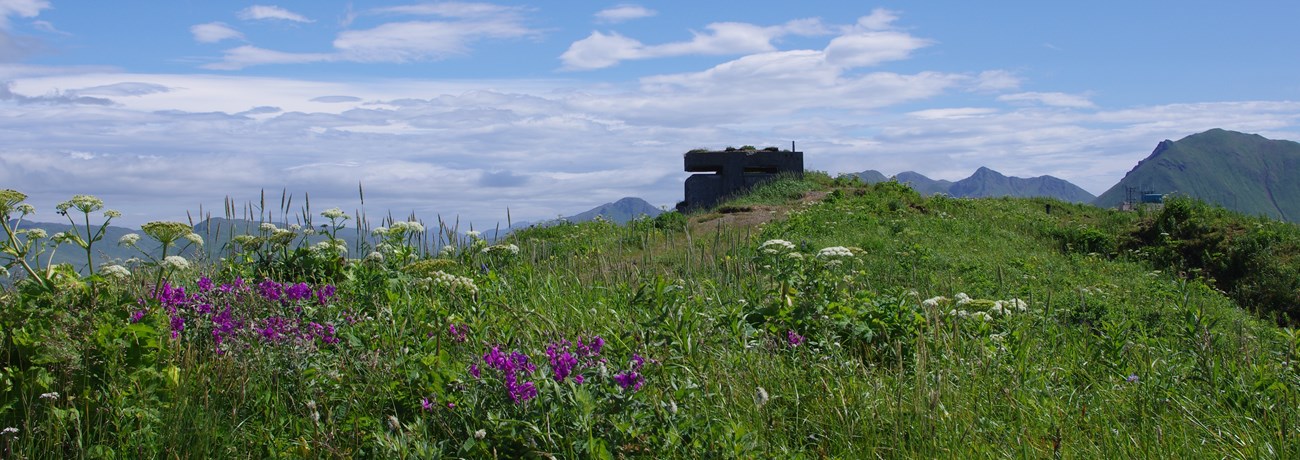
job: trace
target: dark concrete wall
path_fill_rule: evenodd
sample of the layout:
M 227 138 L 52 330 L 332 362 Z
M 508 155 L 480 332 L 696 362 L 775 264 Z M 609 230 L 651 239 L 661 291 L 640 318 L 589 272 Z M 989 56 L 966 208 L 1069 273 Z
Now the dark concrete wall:
M 709 152 L 692 152 L 684 155 L 684 167 L 687 172 L 709 172 L 714 174 L 694 174 L 685 181 L 685 199 L 678 207 L 682 212 L 711 208 L 723 199 L 743 192 L 758 184 L 774 178 L 781 173 L 803 174 L 803 152 L 783 151 L 711 151 Z

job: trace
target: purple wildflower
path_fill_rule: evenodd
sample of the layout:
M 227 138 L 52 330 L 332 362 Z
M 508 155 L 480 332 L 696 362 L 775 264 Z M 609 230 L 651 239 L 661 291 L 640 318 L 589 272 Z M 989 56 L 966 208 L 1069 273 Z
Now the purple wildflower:
M 426 397 L 421 398 L 421 406 L 424 411 L 429 411 L 433 410 L 434 404 Z
M 481 377 L 481 372 L 477 364 L 471 364 L 469 368 L 470 374 L 477 379 Z
M 246 289 L 246 285 L 244 280 L 240 277 L 235 280 L 234 284 L 229 284 L 223 283 L 219 289 L 224 293 L 228 294 L 233 292 L 242 291 Z
M 185 328 L 185 322 L 184 318 L 178 315 L 172 315 L 170 319 L 171 335 L 173 339 L 177 339 L 179 335 Z
M 265 340 L 272 342 L 280 342 L 293 336 L 296 335 L 297 329 L 294 324 L 291 323 L 289 319 L 281 317 L 268 317 L 263 322 L 261 327 L 256 329 Z
M 806 338 L 792 330 L 787 331 L 787 342 L 790 347 L 797 347 L 803 343 Z
M 569 350 L 569 341 L 561 341 L 547 346 L 547 353 L 553 374 L 554 378 L 557 382 L 561 382 L 572 373 L 578 365 L 578 359 Z
M 458 328 L 455 324 L 449 324 L 448 329 L 450 335 L 453 341 L 457 343 L 465 343 L 468 339 L 468 334 L 469 330 L 468 326 L 463 325 Z
M 513 401 L 518 404 L 536 397 L 538 391 L 532 381 L 520 381 L 521 374 L 525 377 L 536 370 L 535 366 L 530 363 L 527 355 L 517 351 L 512 351 L 508 354 L 501 352 L 500 346 L 494 346 L 489 352 L 483 355 L 484 362 L 493 368 L 501 372 L 509 394 Z M 471 372 L 475 372 L 475 368 L 471 367 Z
M 634 391 L 640 390 L 643 383 L 643 376 L 634 370 L 629 370 L 614 376 L 613 378 L 624 390 L 630 388 Z
M 581 338 L 578 339 L 575 351 L 580 357 L 587 358 L 595 358 L 599 356 L 604 345 L 604 340 L 598 336 L 593 336 L 585 344 Z
M 284 289 L 285 300 L 292 302 L 303 300 L 312 297 L 312 288 L 307 283 L 296 283 Z
M 183 306 L 189 300 L 186 295 L 185 291 L 183 287 L 174 287 L 165 281 L 162 288 L 156 291 L 155 299 L 170 311 L 174 311 L 179 306 Z
M 634 391 L 640 390 L 644 381 L 644 376 L 638 372 L 644 367 L 645 359 L 638 354 L 634 353 L 630 361 L 631 369 L 615 375 L 613 379 L 625 390 L 630 388 Z
M 1129 383 L 1136 383 L 1140 380 L 1137 374 L 1134 373 L 1129 375 L 1125 380 Z
M 336 292 L 336 287 L 332 285 L 325 285 L 316 291 L 316 296 L 319 304 L 325 305 L 335 296 Z
M 517 405 L 537 397 L 538 392 L 533 382 L 527 380 L 521 384 L 513 381 L 508 381 L 507 386 L 509 394 L 512 399 Z
M 335 329 L 333 325 L 328 323 L 323 325 L 315 322 L 310 322 L 308 326 L 308 333 L 310 338 L 317 339 L 326 344 L 336 344 L 339 340 L 335 335 Z
M 234 335 L 238 329 L 243 328 L 243 323 L 234 320 L 230 306 L 226 308 L 212 317 L 213 325 L 212 331 L 214 343 L 214 348 L 218 354 L 224 354 L 221 346 L 225 338 Z
M 205 276 L 198 279 L 198 287 L 201 293 L 205 293 L 210 291 L 213 289 L 214 285 L 211 279 Z
M 142 310 L 137 310 L 133 312 L 130 316 L 129 321 L 131 323 L 138 323 L 147 314 L 147 310 L 141 309 Z
M 259 294 L 268 301 L 277 301 L 281 300 L 282 294 L 282 285 L 269 279 L 266 279 L 257 285 Z

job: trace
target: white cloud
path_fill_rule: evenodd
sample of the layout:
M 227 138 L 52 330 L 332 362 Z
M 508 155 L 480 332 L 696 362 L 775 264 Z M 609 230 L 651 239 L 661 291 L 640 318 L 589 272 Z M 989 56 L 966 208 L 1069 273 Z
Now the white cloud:
M 29 18 L 38 16 L 41 10 L 49 8 L 49 2 L 44 0 L 0 0 L 0 62 L 15 62 L 30 54 L 40 47 L 40 42 L 33 38 L 11 33 L 10 28 L 10 16 Z
M 205 64 L 204 68 L 219 70 L 237 70 L 256 65 L 309 63 L 338 61 L 355 62 L 385 62 L 398 63 L 437 60 L 468 53 L 472 44 L 481 40 L 522 38 L 539 36 L 541 32 L 527 27 L 519 13 L 525 9 L 487 4 L 448 2 L 383 8 L 365 11 L 368 15 L 389 14 L 443 16 L 445 20 L 386 22 L 367 29 L 347 30 L 340 32 L 332 42 L 332 51 L 319 53 L 300 53 L 277 51 L 249 45 L 226 50 L 221 61 Z
M 422 21 L 386 23 L 371 29 L 344 31 L 336 38 L 333 44 L 343 59 L 360 62 L 404 62 L 441 59 L 453 55 L 466 53 L 470 42 L 486 39 L 518 38 L 533 35 L 533 31 L 512 20 L 487 19 L 483 20 L 452 22 L 448 21 Z
M 212 23 L 199 24 L 191 26 L 190 30 L 195 40 L 201 43 L 214 43 L 230 39 L 238 39 L 242 40 L 244 37 L 242 33 L 221 22 L 210 22 Z
M 993 92 L 1016 89 L 1020 86 L 1021 82 L 1019 78 L 1012 73 L 1004 70 L 990 70 L 979 73 L 976 79 L 976 83 L 973 88 L 975 91 Z
M 237 17 L 243 20 L 281 20 L 305 23 L 310 23 L 314 21 L 302 15 L 277 6 L 255 5 L 239 11 Z
M 944 108 L 940 109 L 929 109 L 910 112 L 906 115 L 920 119 L 931 120 L 960 119 L 987 116 L 999 112 L 995 109 L 985 108 Z
M 869 31 L 875 31 L 886 30 L 892 28 L 892 23 L 900 18 L 897 12 L 881 8 L 873 9 L 872 14 L 858 18 L 857 25 L 862 28 Z
M 36 20 L 31 23 L 33 28 L 48 33 L 66 36 L 71 36 L 71 33 L 60 30 L 50 22 L 41 20 Z
M 602 10 L 596 13 L 595 16 L 598 22 L 607 23 L 617 23 L 637 19 L 655 16 L 657 12 L 639 5 L 628 4 L 624 4 Z
M 621 61 L 691 55 L 723 55 L 756 53 L 774 51 L 773 40 L 788 35 L 818 35 L 826 33 L 827 29 L 816 19 L 800 19 L 776 26 L 765 27 L 744 23 L 728 22 L 712 23 L 704 27 L 708 32 L 692 32 L 692 40 L 655 45 L 646 45 L 637 40 L 613 32 L 606 34 L 595 30 L 586 38 L 572 43 L 561 59 L 566 70 L 589 70 L 612 66 Z
M 429 3 L 378 8 L 369 11 L 370 13 L 387 14 L 422 15 L 432 15 L 455 18 L 486 17 L 504 15 L 513 15 L 523 10 L 522 8 L 483 3 L 465 2 L 440 2 L 436 3 Z
M 842 67 L 863 67 L 877 65 L 884 62 L 905 59 L 915 50 L 930 45 L 930 41 L 914 37 L 905 33 L 893 32 L 866 32 L 840 36 L 833 39 L 824 51 L 826 59 L 830 64 Z
M 1035 103 L 1054 107 L 1077 108 L 1092 108 L 1096 106 L 1089 100 L 1083 96 L 1057 92 L 1024 92 L 1022 93 L 1000 95 L 997 100 L 1007 102 L 1022 102 Z
M 29 18 L 38 16 L 41 10 L 50 8 L 50 3 L 46 0 L 0 0 L 0 29 L 9 29 L 9 16 Z
M 226 50 L 222 61 L 203 65 L 203 68 L 218 70 L 238 70 L 248 66 L 272 64 L 295 64 L 333 61 L 337 59 L 336 55 L 324 53 L 293 53 L 264 49 L 249 45 L 239 47 Z
M 119 97 L 142 96 L 170 91 L 170 88 L 158 84 L 138 82 L 121 82 L 111 84 L 79 89 L 70 92 L 79 95 L 91 95 L 98 96 Z

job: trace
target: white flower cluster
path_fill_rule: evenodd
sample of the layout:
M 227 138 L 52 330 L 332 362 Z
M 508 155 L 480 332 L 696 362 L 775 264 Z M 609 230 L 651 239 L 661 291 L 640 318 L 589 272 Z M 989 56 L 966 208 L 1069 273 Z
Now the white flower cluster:
M 30 239 L 39 239 L 46 238 L 49 234 L 43 229 L 38 228 L 34 228 L 26 231 L 27 237 Z
M 955 307 L 948 312 L 948 316 L 953 316 L 963 319 L 976 319 L 987 321 L 1000 316 L 1007 316 L 1018 313 L 1024 313 L 1028 311 L 1028 304 L 1023 300 L 1016 298 L 993 301 L 973 299 L 964 293 L 959 293 L 955 296 L 956 300 Z M 941 303 L 946 303 L 949 299 L 942 297 L 936 297 L 923 301 L 923 305 L 930 307 L 937 306 Z M 980 310 L 968 311 L 967 305 L 972 309 L 987 308 L 987 311 Z
M 61 244 L 67 242 L 79 241 L 80 240 L 79 236 L 78 236 L 71 231 L 66 231 L 62 232 L 58 232 L 51 236 L 52 241 L 57 244 Z
M 795 250 L 795 245 L 789 241 L 778 239 L 772 239 L 764 242 L 759 248 L 760 251 L 766 254 L 771 254 L 773 255 L 793 251 Z
M 923 306 L 930 308 L 934 308 L 938 307 L 941 303 L 945 303 L 950 301 L 950 299 L 946 297 L 942 296 L 937 296 L 924 300 L 922 303 Z
M 187 270 L 190 266 L 189 261 L 180 256 L 166 256 L 161 263 L 163 267 L 175 270 Z
M 384 261 L 384 257 L 382 253 L 378 251 L 372 251 L 364 257 L 363 262 L 377 263 L 381 263 Z
M 991 313 L 1003 315 L 1010 315 L 1013 313 L 1023 313 L 1027 311 L 1027 303 L 1017 298 L 1014 298 L 1006 301 L 1000 300 L 996 301 L 994 305 L 990 310 Z
M 452 291 L 464 290 L 472 295 L 478 294 L 478 289 L 473 279 L 449 274 L 442 271 L 435 271 L 430 278 L 425 280 L 446 288 Z
M 277 231 L 278 229 L 276 225 L 272 223 L 266 222 L 260 224 L 259 229 L 263 232 L 271 233 Z
M 394 222 L 389 230 L 388 230 L 390 234 L 402 235 L 412 233 L 421 233 L 425 231 L 425 229 L 423 225 L 417 222 L 408 222 L 402 221 L 400 222 Z
M 335 207 L 322 212 L 321 215 L 326 218 L 332 220 L 339 219 L 343 219 L 345 220 L 351 218 L 344 211 L 339 208 Z
M 442 257 L 449 258 L 454 256 L 456 249 L 454 245 L 448 244 L 441 247 L 439 251 L 439 256 Z
M 828 258 L 832 259 L 837 258 L 849 258 L 853 257 L 853 252 L 848 248 L 841 246 L 834 246 L 821 249 L 816 256 L 822 258 Z
M 66 212 L 69 208 L 75 208 L 82 212 L 87 213 L 102 209 L 104 202 L 100 199 L 92 195 L 74 195 L 71 199 L 56 206 L 57 210 Z
M 100 271 L 103 276 L 120 280 L 125 279 L 131 276 L 130 272 L 125 266 L 114 264 L 101 266 Z
M 0 278 L 7 278 L 10 274 L 8 270 L 4 266 L 0 266 Z
M 341 239 L 339 240 L 329 240 L 321 241 L 312 246 L 313 251 L 319 254 L 346 254 L 347 250 L 346 243 Z
M 36 212 L 36 208 L 28 203 L 23 203 L 18 205 L 15 209 L 20 213 L 24 215 L 34 214 Z
M 513 244 L 501 244 L 488 247 L 482 250 L 484 253 L 492 255 L 494 254 L 505 255 L 517 255 L 520 251 L 517 245 Z
M 471 230 L 465 233 L 466 236 L 471 239 L 476 239 L 474 240 L 480 239 L 481 232 L 477 231 Z
M 202 236 L 196 233 L 188 233 L 184 238 L 194 245 L 202 247 L 204 243 Z

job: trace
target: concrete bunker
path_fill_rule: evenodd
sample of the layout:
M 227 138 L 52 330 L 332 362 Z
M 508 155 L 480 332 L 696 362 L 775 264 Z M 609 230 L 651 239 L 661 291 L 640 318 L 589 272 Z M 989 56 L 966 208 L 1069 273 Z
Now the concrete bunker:
M 684 155 L 684 167 L 686 172 L 707 173 L 692 175 L 686 179 L 684 200 L 676 206 L 679 212 L 687 212 L 712 208 L 724 199 L 744 192 L 757 185 L 785 174 L 801 177 L 804 171 L 803 152 L 788 150 L 780 150 L 774 147 L 759 150 L 753 148 L 729 149 L 721 151 L 692 150 Z

